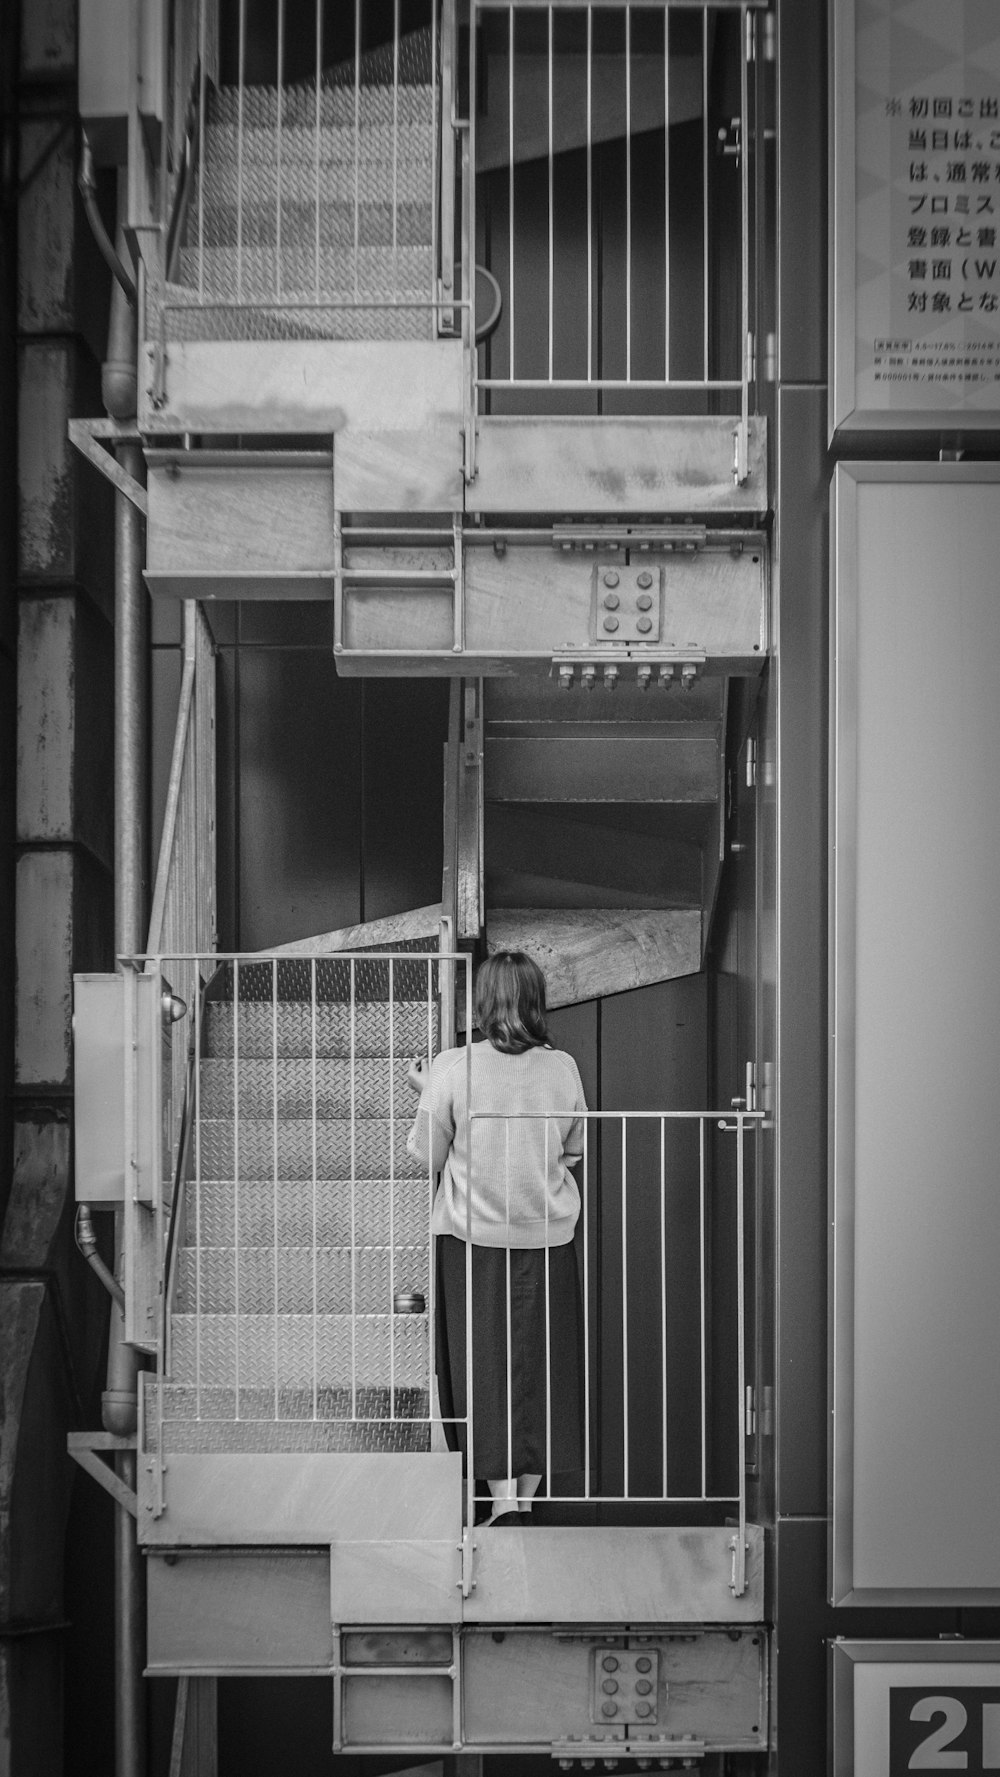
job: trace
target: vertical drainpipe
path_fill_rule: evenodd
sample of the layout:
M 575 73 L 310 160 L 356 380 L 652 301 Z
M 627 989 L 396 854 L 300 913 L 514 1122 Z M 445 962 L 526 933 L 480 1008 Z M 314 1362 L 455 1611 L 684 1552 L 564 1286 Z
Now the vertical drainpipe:
M 139 954 L 145 944 L 148 882 L 148 611 L 142 575 L 144 548 L 142 515 L 122 493 L 115 494 L 115 954 Z M 146 1703 L 143 1675 L 145 1640 L 145 1572 L 132 1515 L 116 1504 L 114 1551 L 115 1624 L 115 1777 L 145 1777 L 147 1766 Z M 107 359 L 102 370 L 102 397 L 110 418 L 134 422 L 137 409 L 137 315 L 116 281 L 112 286 Z M 112 1304 L 106 1389 L 101 1399 L 104 1428 L 124 1437 L 137 1434 L 139 1354 L 124 1341 L 124 1315 Z M 127 473 L 140 480 L 145 470 L 141 445 L 126 442 L 117 447 L 118 461 Z M 134 1493 L 137 1481 L 137 1453 L 125 1450 L 116 1456 L 116 1469 L 123 1482 Z M 116 1214 L 116 1272 L 123 1283 L 123 1215 Z M 117 247 L 120 259 L 128 263 L 123 231 L 119 225 Z M 120 175 L 119 214 L 124 214 L 124 175 Z

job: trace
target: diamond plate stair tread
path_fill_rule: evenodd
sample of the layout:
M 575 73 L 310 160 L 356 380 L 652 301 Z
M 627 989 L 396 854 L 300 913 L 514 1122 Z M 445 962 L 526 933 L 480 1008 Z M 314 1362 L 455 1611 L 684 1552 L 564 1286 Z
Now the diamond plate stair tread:
M 237 1288 L 240 1313 L 286 1314 L 391 1313 L 396 1290 L 419 1290 L 427 1300 L 429 1289 L 429 1255 L 427 1246 L 320 1246 L 269 1245 L 259 1246 L 183 1248 L 179 1253 L 174 1308 L 175 1313 L 231 1314 L 237 1309 Z
M 412 1119 L 399 1117 L 394 1127 L 385 1119 L 357 1120 L 352 1127 L 350 1119 L 329 1119 L 312 1124 L 311 1119 L 286 1120 L 275 1125 L 271 1119 L 216 1119 L 202 1117 L 198 1127 L 201 1176 L 219 1178 L 300 1180 L 313 1174 L 328 1179 L 379 1179 L 389 1171 L 404 1176 L 420 1176 L 421 1166 L 407 1153 L 406 1140 Z
M 239 1067 L 239 1106 L 241 1116 L 270 1118 L 276 1107 L 279 1118 L 311 1117 L 314 1108 L 319 1119 L 342 1118 L 352 1113 L 361 1118 L 385 1117 L 391 1108 L 396 1116 L 411 1117 L 417 1101 L 407 1083 L 407 1060 L 399 1057 L 393 1065 L 387 1058 L 357 1057 L 353 1065 L 349 1059 L 317 1058 L 314 1070 L 312 1058 L 280 1058 L 276 1065 L 269 1059 L 241 1059 Z M 206 1058 L 200 1068 L 199 1103 L 201 1115 L 211 1117 L 232 1117 L 234 1105 L 234 1072 L 231 1059 Z
M 389 1053 L 390 1020 L 388 1003 L 372 1002 L 356 1006 L 353 1024 L 349 1005 L 336 1002 L 319 1002 L 315 1008 L 315 1052 L 318 1058 L 384 1057 Z M 426 1054 L 436 1041 L 436 1017 L 429 1020 L 426 1002 L 396 1002 L 392 1009 L 391 1032 L 396 1055 Z M 311 1058 L 313 1051 L 313 1008 L 308 1001 L 279 1001 L 277 1009 L 277 1041 L 279 1058 Z M 241 1001 L 237 1029 L 240 1059 L 268 1059 L 273 1055 L 274 1029 L 271 1003 Z M 233 1007 L 231 1002 L 209 1002 L 202 1026 L 209 1057 L 233 1056 Z
M 398 1389 L 428 1386 L 428 1320 L 426 1315 L 274 1314 L 187 1314 L 174 1312 L 171 1324 L 171 1382 L 194 1384 L 200 1375 L 202 1386 L 228 1388 L 269 1390 L 273 1413 L 273 1390 L 312 1389 L 314 1382 L 327 1388 L 388 1387 L 391 1378 Z
M 312 147 L 303 137 L 300 153 L 289 157 L 284 148 L 280 168 L 275 161 L 273 140 L 266 156 L 247 165 L 222 152 L 222 143 L 209 144 L 210 153 L 204 165 L 203 183 L 188 212 L 186 243 L 193 246 L 199 238 L 203 217 L 242 207 L 245 225 L 256 208 L 274 215 L 280 196 L 283 218 L 286 207 L 304 206 L 314 227 L 317 201 L 322 212 L 333 203 L 348 207 L 353 220 L 354 205 L 383 204 L 401 211 L 410 205 L 425 211 L 433 199 L 433 163 L 412 141 L 399 159 L 373 157 L 366 142 L 365 160 L 360 166 L 325 153 L 327 142 L 321 136 L 319 162 Z
M 426 1176 L 400 1180 L 366 1180 L 352 1187 L 349 1181 L 317 1181 L 314 1191 L 312 1180 L 281 1181 L 276 1189 L 273 1181 L 240 1183 L 239 1199 L 240 1244 L 267 1245 L 273 1243 L 276 1213 L 279 1243 L 305 1247 L 315 1239 L 328 1246 L 379 1246 L 391 1224 L 397 1242 L 410 1246 L 427 1245 L 432 1185 Z M 232 1180 L 202 1180 L 187 1184 L 182 1242 L 190 1249 L 200 1241 L 204 1247 L 232 1247 L 236 1241 L 236 1192 Z

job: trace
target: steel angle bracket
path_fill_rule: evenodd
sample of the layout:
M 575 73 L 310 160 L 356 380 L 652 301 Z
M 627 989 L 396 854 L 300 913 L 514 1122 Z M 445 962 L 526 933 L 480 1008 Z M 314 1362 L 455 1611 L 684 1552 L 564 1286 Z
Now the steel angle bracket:
M 654 1737 L 647 1739 L 603 1738 L 563 1740 L 552 1742 L 549 1755 L 567 1769 L 575 1760 L 591 1763 L 598 1757 L 605 1763 L 616 1762 L 620 1759 L 650 1759 L 679 1758 L 692 1762 L 705 1758 L 708 1749 L 704 1741 L 693 1738 L 670 1739 Z
M 110 1432 L 68 1433 L 67 1446 L 69 1455 L 134 1518 L 138 1517 L 137 1494 L 124 1483 L 102 1456 L 122 1451 L 136 1451 L 136 1438 L 119 1437 Z
M 472 1526 L 465 1526 L 463 1530 L 461 1547 L 461 1579 L 458 1583 L 461 1587 L 463 1599 L 468 1598 L 477 1585 L 474 1576 L 474 1554 L 478 1546 L 475 1540 Z
M 142 442 L 141 436 L 135 427 L 107 418 L 85 419 L 78 418 L 69 420 L 68 431 L 70 441 L 95 468 L 146 517 L 148 510 L 147 494 L 141 483 L 124 469 L 113 454 L 113 446 L 117 443 L 137 444 Z

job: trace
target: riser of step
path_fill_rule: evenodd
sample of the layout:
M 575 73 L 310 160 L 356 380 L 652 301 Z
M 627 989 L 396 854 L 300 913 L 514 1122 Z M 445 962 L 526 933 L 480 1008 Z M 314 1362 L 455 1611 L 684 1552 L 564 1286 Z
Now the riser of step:
M 240 1390 L 310 1389 L 314 1386 L 342 1391 L 366 1387 L 427 1388 L 431 1327 L 427 1315 L 374 1315 L 354 1318 L 348 1314 L 257 1315 L 174 1314 L 171 1324 L 171 1381 Z M 269 1416 L 274 1407 L 264 1404 L 264 1413 Z
M 309 1117 L 274 1124 L 271 1119 L 215 1119 L 202 1117 L 197 1125 L 197 1167 L 201 1178 L 253 1180 L 299 1180 L 311 1176 L 332 1180 L 375 1180 L 390 1175 L 417 1177 L 424 1171 L 406 1150 L 406 1141 L 412 1118 L 400 1117 L 394 1126 L 384 1119 L 366 1119 L 352 1125 L 349 1119 L 330 1119 L 313 1124 Z
M 416 301 L 429 300 L 434 259 L 429 246 L 385 246 L 329 248 L 320 251 L 318 279 L 315 245 L 307 240 L 300 243 L 283 243 L 280 258 L 280 286 L 285 298 L 311 301 L 318 287 L 318 300 L 351 302 L 365 295 L 373 300 L 408 297 Z M 179 261 L 180 282 L 193 288 L 201 277 L 206 291 L 230 300 L 248 300 L 256 296 L 267 299 L 279 288 L 279 262 L 276 247 L 245 245 L 240 249 L 228 247 L 182 249 Z
M 280 240 L 282 259 L 287 251 L 296 260 L 310 254 L 315 262 L 315 238 L 318 226 L 322 251 L 353 249 L 356 236 L 359 248 L 429 248 L 432 240 L 432 220 L 430 204 L 418 202 L 397 204 L 382 200 L 365 200 L 356 207 L 346 201 L 334 201 L 322 193 L 318 205 L 311 199 L 299 201 L 281 197 Z M 277 250 L 279 233 L 276 197 L 262 197 L 255 193 L 241 205 L 219 201 L 214 194 L 202 217 L 197 211 L 191 216 L 184 256 L 202 250 L 266 248 Z
M 209 1057 L 233 1056 L 235 1023 L 240 1059 L 267 1059 L 274 1053 L 275 1025 L 279 1058 L 346 1058 L 426 1055 L 436 1046 L 437 1013 L 423 1002 L 369 1002 L 356 1004 L 354 1011 L 344 1002 L 326 1002 L 278 1001 L 276 1012 L 269 1002 L 242 1002 L 234 1022 L 232 1001 L 208 1003 L 203 1029 Z
M 356 1184 L 318 1180 L 315 1186 L 308 1180 L 240 1184 L 238 1197 L 233 1180 L 190 1180 L 186 1186 L 182 1244 L 188 1247 L 274 1246 L 276 1228 L 278 1246 L 308 1247 L 315 1243 L 335 1247 L 380 1246 L 386 1242 L 391 1227 L 394 1244 L 418 1247 L 427 1245 L 431 1199 L 430 1181 L 425 1177 L 402 1180 L 366 1180 Z
M 384 1246 L 357 1250 L 341 1247 L 269 1247 L 184 1249 L 179 1255 L 174 1313 L 296 1315 L 309 1314 L 392 1314 L 394 1294 L 401 1290 L 422 1292 L 426 1304 L 429 1294 L 429 1256 L 427 1246 Z
M 260 1119 L 309 1117 L 314 1113 L 321 1119 L 349 1117 L 352 1113 L 358 1118 L 386 1118 L 391 1109 L 394 1116 L 412 1119 L 418 1101 L 406 1081 L 407 1061 L 399 1057 L 393 1066 L 387 1059 L 360 1057 L 355 1060 L 317 1058 L 314 1068 L 311 1059 L 240 1060 L 238 1071 L 240 1116 Z M 202 1117 L 223 1118 L 233 1116 L 236 1072 L 231 1059 L 216 1058 L 201 1062 L 198 1105 Z
M 402 127 L 396 136 L 387 128 L 338 130 L 282 129 L 280 141 L 281 186 L 286 195 L 311 195 L 319 178 L 321 192 L 353 194 L 356 180 L 361 195 L 391 195 L 394 189 L 398 198 L 426 199 L 431 188 L 435 158 L 432 129 L 429 124 Z M 235 197 L 239 185 L 245 198 L 250 188 L 271 183 L 278 189 L 278 133 L 269 129 L 244 129 L 243 135 L 229 125 L 209 128 L 202 164 L 207 191 Z
M 396 1388 L 393 1398 L 396 1418 L 392 1418 L 388 1388 L 357 1390 L 353 1404 L 350 1391 L 318 1387 L 280 1390 L 276 1417 L 274 1391 L 240 1389 L 240 1418 L 236 1417 L 236 1396 L 233 1388 L 196 1388 L 169 1383 L 163 1387 L 163 1451 L 258 1452 L 413 1451 L 430 1449 L 430 1427 L 418 1422 L 429 1415 L 428 1390 Z M 155 1453 L 159 1441 L 158 1394 L 156 1382 L 146 1381 L 146 1452 Z M 353 1409 L 358 1420 L 375 1423 L 349 1423 Z
M 300 290 L 292 303 L 276 291 L 245 292 L 238 306 L 233 290 L 215 294 L 207 285 L 199 298 L 196 278 L 191 289 L 173 285 L 167 287 L 167 301 L 173 305 L 166 317 L 167 338 L 176 341 L 257 341 L 308 340 L 353 341 L 432 340 L 437 337 L 434 313 L 426 306 L 425 293 L 420 294 L 420 306 L 396 310 L 353 308 L 306 308 L 296 306 L 312 299 Z
M 318 108 L 321 131 L 333 129 L 353 132 L 356 115 L 366 133 L 380 126 L 391 129 L 395 120 L 401 129 L 426 123 L 433 117 L 434 91 L 428 84 L 363 84 L 358 87 L 320 84 L 318 98 L 315 82 L 282 87 L 253 85 L 220 87 L 211 97 L 208 126 L 211 131 L 228 128 L 235 130 L 241 118 L 244 131 L 276 132 L 280 110 L 283 136 L 298 131 L 313 132 Z

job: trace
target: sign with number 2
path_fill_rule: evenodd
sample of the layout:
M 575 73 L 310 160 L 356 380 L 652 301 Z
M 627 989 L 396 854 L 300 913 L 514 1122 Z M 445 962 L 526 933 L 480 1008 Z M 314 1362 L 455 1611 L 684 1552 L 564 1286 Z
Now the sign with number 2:
M 961 1771 L 968 1777 L 984 1777 L 988 1773 L 1000 1773 L 1000 1688 L 970 1687 L 932 1687 L 896 1686 L 889 1693 L 889 1777 L 904 1777 L 912 1771 Z

